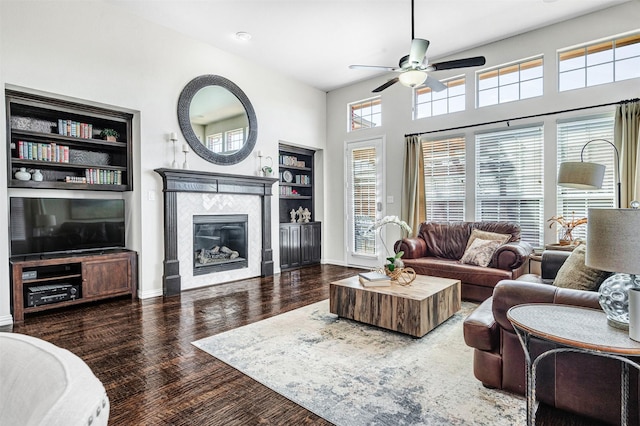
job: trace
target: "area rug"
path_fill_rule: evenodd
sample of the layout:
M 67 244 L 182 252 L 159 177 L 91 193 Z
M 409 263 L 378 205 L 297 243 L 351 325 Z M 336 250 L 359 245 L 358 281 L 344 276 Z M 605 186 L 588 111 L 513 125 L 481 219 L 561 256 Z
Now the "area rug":
M 321 417 L 339 426 L 378 425 L 517 425 L 525 423 L 525 399 L 496 390 L 485 389 L 474 377 L 472 370 L 472 349 L 465 345 L 462 332 L 462 321 L 475 305 L 463 301 L 463 309 L 421 339 L 339 318 L 329 312 L 329 301 L 325 300 L 287 313 L 194 342 L 196 346 Z

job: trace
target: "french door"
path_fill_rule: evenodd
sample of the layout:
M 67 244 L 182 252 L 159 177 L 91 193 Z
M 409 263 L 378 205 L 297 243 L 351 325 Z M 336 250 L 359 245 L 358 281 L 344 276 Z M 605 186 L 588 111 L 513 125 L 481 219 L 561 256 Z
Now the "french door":
M 346 231 L 347 265 L 373 268 L 382 266 L 386 256 L 382 248 L 380 231 L 372 230 L 373 223 L 384 216 L 383 192 L 384 184 L 383 149 L 383 138 L 378 138 L 369 140 L 347 143 L 346 150 L 346 210 Z

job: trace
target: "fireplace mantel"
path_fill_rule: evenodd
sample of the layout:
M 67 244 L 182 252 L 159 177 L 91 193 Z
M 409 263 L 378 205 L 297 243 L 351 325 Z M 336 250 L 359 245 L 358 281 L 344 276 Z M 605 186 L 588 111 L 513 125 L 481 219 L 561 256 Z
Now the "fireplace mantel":
M 278 180 L 274 178 L 174 169 L 160 168 L 154 170 L 163 178 L 164 210 L 164 249 L 165 253 L 163 281 L 163 294 L 167 296 L 178 295 L 181 290 L 181 281 L 178 256 L 177 231 L 177 194 L 181 192 L 208 193 L 219 193 L 253 195 L 261 197 L 262 217 L 262 247 L 261 276 L 271 276 L 274 272 L 271 233 L 271 207 L 272 185 Z

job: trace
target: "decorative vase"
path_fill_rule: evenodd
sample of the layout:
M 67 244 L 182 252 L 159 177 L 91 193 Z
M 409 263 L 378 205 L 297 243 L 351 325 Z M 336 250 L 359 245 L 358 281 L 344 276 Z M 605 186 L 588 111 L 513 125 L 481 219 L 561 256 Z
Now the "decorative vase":
M 43 181 L 44 178 L 43 175 L 39 169 L 36 169 L 33 174 L 32 176 L 32 180 L 39 182 Z
M 30 180 L 31 178 L 31 174 L 23 167 L 24 168 L 20 168 L 18 172 L 15 173 L 15 177 L 17 180 L 26 181 Z
M 572 229 L 570 228 L 563 228 L 563 233 L 559 240 L 559 245 L 564 246 L 573 244 Z

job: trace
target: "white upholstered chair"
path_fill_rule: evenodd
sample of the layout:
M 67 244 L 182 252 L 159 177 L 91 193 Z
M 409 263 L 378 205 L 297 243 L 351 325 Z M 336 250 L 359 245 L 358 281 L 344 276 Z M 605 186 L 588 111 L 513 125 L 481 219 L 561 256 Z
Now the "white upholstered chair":
M 104 386 L 82 359 L 67 350 L 40 339 L 22 334 L 0 332 L 0 425 L 39 425 L 56 426 L 89 425 L 94 426 L 107 425 L 110 407 L 109 402 Z

